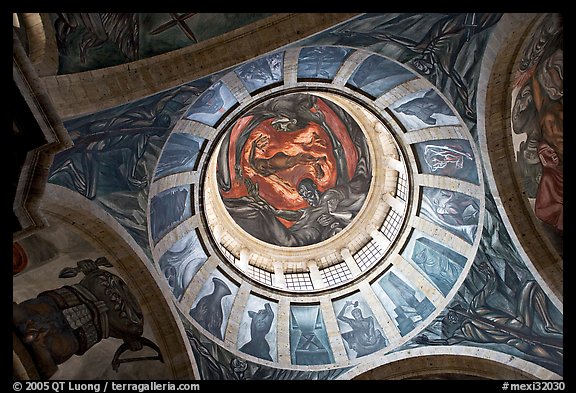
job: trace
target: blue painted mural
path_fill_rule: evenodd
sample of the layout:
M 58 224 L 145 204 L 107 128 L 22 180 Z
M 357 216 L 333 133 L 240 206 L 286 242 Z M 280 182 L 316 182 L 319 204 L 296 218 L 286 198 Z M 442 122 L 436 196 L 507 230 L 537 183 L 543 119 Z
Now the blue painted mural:
M 222 340 L 224 339 L 226 328 L 234 300 L 239 286 L 218 270 L 215 270 L 208 278 L 201 289 L 191 307 L 189 315 L 204 328 L 216 337 Z
M 386 310 L 386 311 L 395 324 L 401 335 L 404 336 L 410 332 L 423 322 L 436 308 L 420 289 L 416 288 L 406 277 L 394 267 L 393 267 L 380 278 L 370 285 Z
M 292 364 L 299 365 L 308 365 L 329 364 L 334 362 L 334 358 L 330 344 L 330 342 L 319 305 L 298 305 L 292 304 L 290 307 L 290 351 Z
M 396 116 L 405 127 L 407 131 L 417 130 L 433 126 L 450 125 L 459 125 L 460 122 L 443 98 L 433 89 L 429 89 L 408 95 L 400 99 L 390 106 Z
M 237 344 L 238 349 L 247 354 L 266 360 L 273 361 L 277 361 L 278 356 L 277 341 L 277 323 L 278 307 L 277 303 L 260 297 L 256 295 L 251 294 L 246 304 L 245 310 L 243 314 L 239 329 Z
M 414 229 L 411 236 L 402 253 L 403 258 L 412 263 L 414 267 L 418 270 L 446 296 L 449 293 L 460 276 L 466 264 L 466 258 L 434 240 L 422 232 Z
M 285 369 L 267 366 L 246 360 L 227 350 L 208 339 L 202 334 L 189 322 L 185 316 L 180 315 L 188 339 L 190 343 L 199 372 L 199 379 L 204 380 L 280 380 L 284 381 L 295 380 L 334 380 L 353 367 L 349 366 L 318 371 Z
M 498 350 L 531 361 L 562 375 L 563 371 L 563 317 L 546 296 L 541 288 L 525 269 L 519 269 L 504 262 L 492 261 L 485 255 L 478 253 L 471 270 L 462 288 L 450 304 L 422 334 L 418 335 L 409 346 L 422 345 L 469 345 Z
M 380 13 L 363 15 L 337 27 L 303 41 L 298 45 L 341 45 L 368 49 L 401 62 L 432 82 L 456 107 L 462 116 L 474 123 L 476 118 L 475 99 L 481 56 L 491 29 L 502 17 L 502 13 Z
M 422 187 L 422 201 L 419 213 L 422 217 L 440 226 L 471 244 L 473 243 L 477 230 L 479 218 L 478 217 L 480 202 L 477 198 L 453 191 L 429 187 Z
M 393 88 L 407 81 L 417 78 L 417 75 L 407 69 L 403 66 L 381 56 L 375 55 L 371 55 L 361 63 L 348 80 L 348 84 L 357 88 L 368 94 L 373 98 L 377 98 Z
M 165 145 L 157 165 L 154 181 L 162 177 L 177 173 L 195 170 L 197 164 L 199 160 L 199 155 L 206 141 L 204 138 L 190 134 L 174 132 L 169 137 Z
M 201 243 L 197 231 L 193 230 L 174 243 L 160 258 L 158 262 L 159 268 L 177 300 L 181 300 L 183 295 L 192 279 L 206 261 L 208 257 Z
M 283 60 L 284 52 L 279 52 L 261 58 L 243 65 L 235 69 L 235 72 L 250 93 L 252 93 L 257 90 L 275 83 L 281 82 L 283 79 Z
M 185 118 L 198 121 L 209 126 L 214 126 L 233 105 L 237 104 L 237 100 L 227 86 L 221 81 L 217 81 L 198 97 L 196 101 L 191 105 L 186 113 Z
M 305 79 L 332 80 L 345 60 L 353 51 L 352 49 L 339 47 L 309 47 L 307 48 L 302 48 L 299 54 L 298 65 L 298 78 Z
M 371 354 L 383 348 L 387 345 L 387 340 L 382 331 L 382 329 L 372 311 L 360 293 L 356 293 L 341 299 L 333 301 L 333 307 L 337 317 L 337 321 L 347 354 L 350 359 L 354 359 Z
M 49 15 L 55 29 L 59 55 L 59 74 L 67 74 L 112 66 L 153 56 L 194 44 L 222 34 L 271 15 L 270 13 L 54 13 Z
M 192 216 L 193 212 L 191 196 L 191 185 L 185 185 L 172 188 L 161 192 L 152 197 L 150 204 L 150 220 L 152 240 L 156 243 L 171 230 L 179 224 Z
M 95 202 L 116 219 L 138 243 L 151 260 L 147 223 L 147 210 L 148 186 L 163 144 L 177 120 L 181 117 L 185 110 L 207 85 L 206 81 L 200 80 L 132 103 L 78 118 L 67 120 L 64 124 L 74 142 L 74 146 L 56 155 L 50 169 L 49 182 L 68 188 Z
M 416 143 L 413 145 L 415 149 L 419 164 L 419 167 L 422 173 L 444 176 L 455 178 L 479 185 L 478 171 L 474 154 L 469 141 L 461 139 L 443 139 Z

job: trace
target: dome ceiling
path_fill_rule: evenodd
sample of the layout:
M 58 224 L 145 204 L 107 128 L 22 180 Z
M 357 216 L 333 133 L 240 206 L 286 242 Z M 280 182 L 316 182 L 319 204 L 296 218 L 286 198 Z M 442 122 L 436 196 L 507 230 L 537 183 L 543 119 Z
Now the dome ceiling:
M 64 123 L 75 145 L 54 157 L 47 188 L 68 200 L 85 199 L 88 210 L 115 222 L 115 229 L 138 254 L 154 278 L 153 285 L 179 327 L 173 334 L 183 339 L 196 377 L 200 379 L 348 379 L 416 358 L 465 354 L 547 379 L 563 376 L 563 302 L 534 267 L 531 254 L 522 249 L 524 234 L 514 228 L 514 215 L 503 208 L 503 187 L 515 178 L 498 178 L 500 147 L 492 116 L 504 116 L 489 104 L 499 77 L 515 67 L 495 55 L 515 27 L 532 33 L 540 28 L 534 15 L 530 29 L 514 14 L 468 14 L 365 14 L 297 42 L 199 79 L 184 78 L 171 88 L 125 104 L 67 119 Z M 551 48 L 549 65 L 556 70 L 563 57 Z M 517 328 L 499 324 L 502 319 L 521 324 Z M 50 210 L 60 202 L 51 199 Z
M 173 155 L 172 143 L 197 142 L 200 135 L 210 135 L 204 146 L 205 152 L 190 168 L 201 168 L 197 183 L 172 186 L 150 196 L 151 234 L 168 249 L 156 261 L 173 292 L 183 319 L 239 356 L 297 369 L 301 366 L 350 366 L 366 356 L 381 356 L 406 342 L 427 325 L 449 302 L 469 268 L 479 242 L 483 209 L 480 165 L 469 131 L 459 115 L 431 83 L 391 59 L 367 51 L 335 46 L 293 47 L 244 65 L 221 76 L 183 113 L 158 160 L 161 164 L 168 153 L 173 163 L 190 162 L 191 152 L 181 148 L 181 156 Z M 206 225 L 191 227 L 189 208 L 178 201 L 193 201 Z M 178 233 L 180 237 L 167 244 L 160 234 Z M 185 173 L 189 167 L 172 167 L 169 174 Z M 178 224 L 163 229 L 157 222 Z M 165 178 L 157 170 L 156 182 Z M 327 334 L 336 327 L 340 335 Z

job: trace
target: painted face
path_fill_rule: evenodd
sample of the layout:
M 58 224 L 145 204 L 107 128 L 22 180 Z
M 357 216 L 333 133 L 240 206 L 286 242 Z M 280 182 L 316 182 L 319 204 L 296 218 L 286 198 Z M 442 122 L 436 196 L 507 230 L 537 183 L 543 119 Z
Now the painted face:
M 299 184 L 298 190 L 299 194 L 307 201 L 310 206 L 314 207 L 318 205 L 320 197 L 319 193 L 315 186 L 312 182 L 304 182 L 304 181 Z
M 291 119 L 281 116 L 283 117 L 279 117 L 272 121 L 271 125 L 273 126 L 275 130 L 282 132 L 288 132 L 296 129 L 296 125 L 297 121 L 296 119 Z
M 360 309 L 358 308 L 356 308 L 351 311 L 352 316 L 356 319 L 361 319 L 362 317 L 362 313 Z

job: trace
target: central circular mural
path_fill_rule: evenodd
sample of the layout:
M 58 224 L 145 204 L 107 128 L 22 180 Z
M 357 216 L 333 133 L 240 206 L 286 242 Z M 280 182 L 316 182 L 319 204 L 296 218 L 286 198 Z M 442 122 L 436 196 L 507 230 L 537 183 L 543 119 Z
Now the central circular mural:
M 357 215 L 366 200 L 372 179 L 370 154 L 366 138 L 358 123 L 340 106 L 324 97 L 308 93 L 292 93 L 270 98 L 246 111 L 227 129 L 218 152 L 216 175 L 220 198 L 231 217 L 245 232 L 262 241 L 274 245 L 286 247 L 308 246 L 327 240 L 344 230 Z

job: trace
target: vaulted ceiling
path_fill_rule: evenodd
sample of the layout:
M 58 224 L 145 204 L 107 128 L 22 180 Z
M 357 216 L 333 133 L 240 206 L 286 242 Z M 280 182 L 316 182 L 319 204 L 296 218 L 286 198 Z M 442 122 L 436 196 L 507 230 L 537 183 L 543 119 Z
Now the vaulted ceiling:
M 14 16 L 13 160 L 19 164 L 13 174 L 13 293 L 16 304 L 14 322 L 14 378 L 100 379 L 559 379 L 563 376 L 563 20 L 559 14 L 478 13 L 312 14 L 167 14 L 20 14 Z M 34 324 L 53 327 L 45 333 L 54 340 L 66 329 L 87 331 L 69 298 L 42 321 L 28 311 L 37 295 L 69 285 L 95 291 L 89 277 L 118 277 L 142 314 L 141 341 L 151 345 L 129 356 L 153 356 L 155 347 L 164 359 L 122 363 L 113 371 L 113 355 L 127 335 L 103 334 L 99 324 L 97 342 L 78 341 L 85 352 L 64 356 L 66 344 L 55 344 L 47 349 L 56 367 L 39 360 Z M 104 315 L 102 309 L 91 314 L 94 321 Z

